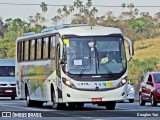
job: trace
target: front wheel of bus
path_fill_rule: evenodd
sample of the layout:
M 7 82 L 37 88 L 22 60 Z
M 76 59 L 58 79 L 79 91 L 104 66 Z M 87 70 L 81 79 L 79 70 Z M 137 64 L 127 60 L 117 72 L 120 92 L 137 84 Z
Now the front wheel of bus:
M 52 108 L 57 109 L 55 110 L 60 110 L 65 109 L 66 105 L 66 103 L 57 103 L 56 101 L 56 97 L 54 92 L 53 91 L 51 95 L 52 99 L 51 97 L 52 101 Z
M 116 101 L 110 101 L 112 102 L 107 102 L 106 105 L 106 109 L 109 110 L 114 110 L 116 105 Z

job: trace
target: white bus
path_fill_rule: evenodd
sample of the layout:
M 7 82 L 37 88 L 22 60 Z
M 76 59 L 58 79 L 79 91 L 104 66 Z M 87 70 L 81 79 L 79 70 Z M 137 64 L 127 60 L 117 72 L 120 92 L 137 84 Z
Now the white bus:
M 106 109 L 110 110 L 114 110 L 116 105 L 116 101 L 126 99 L 127 89 L 127 63 L 124 42 L 124 38 L 120 29 L 116 28 L 98 26 L 78 25 L 73 25 L 66 24 L 58 26 L 48 28 L 39 33 L 29 33 L 22 36 L 17 39 L 17 46 L 16 69 L 17 94 L 20 99 L 26 99 L 28 106 L 42 106 L 44 102 L 52 102 L 55 109 L 64 109 L 67 105 L 70 107 L 83 107 L 84 103 L 91 103 L 96 104 L 100 106 L 106 106 Z M 131 57 L 133 54 L 133 45 L 131 41 L 127 38 L 126 39 L 129 43 L 129 52 Z M 115 60 L 109 60 L 113 58 Z M 104 58 L 107 56 L 109 58 Z
M 11 59 L 0 59 L 0 97 L 11 97 L 12 100 L 14 100 L 17 95 L 16 94 L 16 87 L 15 72 L 15 60 Z

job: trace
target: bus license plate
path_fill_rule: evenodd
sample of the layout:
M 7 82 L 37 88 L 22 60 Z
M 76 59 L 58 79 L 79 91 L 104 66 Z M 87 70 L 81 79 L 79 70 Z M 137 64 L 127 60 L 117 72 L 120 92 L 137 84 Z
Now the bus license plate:
M 11 93 L 13 91 L 11 90 L 5 90 L 6 93 Z
M 91 101 L 94 102 L 102 101 L 102 98 L 92 98 Z

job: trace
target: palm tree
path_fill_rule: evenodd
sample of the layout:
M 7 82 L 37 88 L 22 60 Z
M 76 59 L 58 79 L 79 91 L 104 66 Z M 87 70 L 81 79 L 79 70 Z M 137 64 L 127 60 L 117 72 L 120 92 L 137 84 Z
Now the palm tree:
M 74 3 L 74 8 L 75 6 L 78 10 L 79 8 L 79 13 L 82 7 L 82 1 L 78 0 L 77 0 L 75 1 L 74 1 L 73 5 Z
M 93 7 L 91 10 L 91 14 L 92 14 L 94 18 L 95 16 L 95 14 L 98 13 L 98 9 L 97 11 L 96 7 Z
M 126 4 L 124 3 L 122 3 L 121 6 L 123 9 L 123 11 L 126 6 Z
M 52 20 L 55 24 L 56 26 L 59 21 L 60 21 L 61 17 L 57 15 L 57 17 L 56 15 L 53 19 L 52 17 Z
M 69 6 L 69 11 L 71 14 L 74 10 L 74 7 L 73 6 Z
M 127 8 L 131 9 L 130 10 L 130 13 L 134 7 L 134 5 L 135 4 L 131 3 L 129 4 L 128 4 Z
M 44 13 L 48 10 L 47 6 L 48 5 L 44 3 L 46 2 L 42 2 L 40 6 L 42 10 L 43 14 L 44 17 Z
M 86 6 L 90 8 L 92 5 L 92 0 L 88 0 L 88 3 L 87 1 Z
M 134 14 L 137 16 L 139 12 L 140 11 L 136 8 L 134 11 Z
M 66 23 L 67 21 L 67 16 L 69 16 L 70 12 L 68 10 L 66 5 L 64 5 L 62 11 L 63 11 L 63 15 L 66 19 Z
M 59 8 L 57 11 L 58 14 L 61 14 L 62 10 Z

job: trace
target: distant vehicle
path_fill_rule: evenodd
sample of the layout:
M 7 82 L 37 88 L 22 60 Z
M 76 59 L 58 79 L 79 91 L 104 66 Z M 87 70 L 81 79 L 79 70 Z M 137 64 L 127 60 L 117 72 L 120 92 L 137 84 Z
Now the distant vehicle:
M 133 85 L 129 84 L 128 83 L 127 92 L 127 101 L 128 99 L 130 103 L 133 103 L 135 98 L 135 91 Z
M 107 110 L 114 110 L 116 105 L 116 100 L 122 100 L 126 99 L 127 93 L 127 83 L 128 69 L 124 41 L 129 42 L 129 52 L 131 57 L 134 53 L 132 41 L 125 37 L 123 37 L 121 30 L 117 28 L 97 26 L 82 25 L 72 24 L 65 24 L 60 26 L 56 26 L 52 28 L 48 28 L 44 30 L 40 33 L 29 33 L 29 35 L 22 36 L 17 38 L 16 67 L 17 94 L 19 98 L 26 99 L 28 107 L 37 106 L 41 107 L 44 102 L 52 102 L 55 109 L 64 109 L 67 104 L 70 107 L 82 107 L 86 103 L 91 103 L 96 104 L 100 106 L 105 106 Z M 110 54 L 114 57 L 117 62 L 100 62 L 105 54 Z
M 12 100 L 14 100 L 16 96 L 16 88 L 15 73 L 15 60 L 7 59 L 0 59 L 0 97 L 11 97 Z
M 142 76 L 141 83 L 139 94 L 139 104 L 142 106 L 144 106 L 146 102 L 150 102 L 152 106 L 157 106 L 157 103 L 160 103 L 160 72 L 148 72 L 143 78 Z

